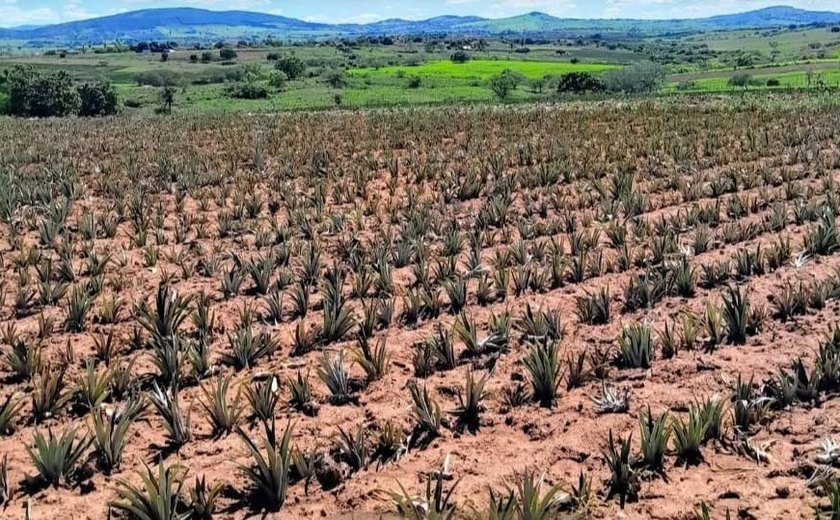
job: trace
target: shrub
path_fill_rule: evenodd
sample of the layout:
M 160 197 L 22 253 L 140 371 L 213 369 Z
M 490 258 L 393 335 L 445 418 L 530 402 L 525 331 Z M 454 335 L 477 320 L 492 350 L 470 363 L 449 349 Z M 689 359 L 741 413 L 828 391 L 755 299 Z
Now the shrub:
M 499 74 L 490 78 L 488 85 L 499 100 L 506 101 L 521 82 L 523 80 L 521 75 L 509 70 L 506 70 Z
M 600 79 L 590 73 L 584 72 L 574 72 L 562 75 L 558 83 L 557 90 L 558 93 L 564 93 L 579 94 L 593 92 L 599 92 L 603 90 L 604 86 Z
M 257 99 L 265 99 L 269 97 L 269 92 L 268 88 L 265 84 L 255 81 L 242 81 L 231 84 L 227 87 L 226 92 L 229 97 L 240 99 L 248 99 L 252 100 Z
M 452 62 L 460 64 L 467 63 L 471 59 L 469 54 L 466 51 L 460 50 L 452 54 L 450 58 Z
M 233 60 L 237 58 L 237 54 L 235 50 L 230 48 L 224 48 L 219 50 L 219 56 L 221 60 L 225 61 L 229 61 Z
M 652 93 L 660 86 L 664 78 L 664 72 L 660 65 L 650 62 L 645 62 L 618 69 L 611 71 L 604 75 L 603 80 L 606 89 L 611 92 L 619 92 L 628 94 L 645 93 Z
M 281 58 L 277 58 L 274 65 L 276 71 L 284 73 L 288 79 L 293 81 L 302 77 L 306 70 L 306 65 L 304 61 L 294 56 L 286 56 Z
M 745 88 L 749 86 L 752 81 L 752 75 L 745 73 L 742 73 L 731 76 L 728 81 L 728 85 L 732 87 L 738 87 Z
M 31 66 L 18 65 L 6 72 L 5 82 L 8 95 L 7 110 L 10 115 L 22 117 L 61 117 L 76 113 L 79 106 L 79 94 L 73 86 L 72 79 L 66 71 L 61 71 L 46 73 L 40 72 Z
M 269 82 L 272 87 L 278 90 L 282 90 L 285 86 L 289 78 L 283 71 L 278 71 L 273 72 L 270 77 Z
M 89 117 L 111 115 L 117 112 L 117 95 L 110 83 L 103 81 L 91 83 L 84 83 L 77 88 L 80 100 L 79 115 L 83 117 Z
M 160 87 L 170 85 L 176 85 L 181 83 L 182 77 L 178 72 L 167 70 L 159 70 L 155 71 L 147 71 L 139 73 L 133 77 L 139 86 L 147 86 Z

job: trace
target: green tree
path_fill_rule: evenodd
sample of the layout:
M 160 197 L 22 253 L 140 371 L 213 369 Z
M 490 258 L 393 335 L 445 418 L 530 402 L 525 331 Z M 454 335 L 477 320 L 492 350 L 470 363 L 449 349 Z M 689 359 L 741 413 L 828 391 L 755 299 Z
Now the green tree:
M 325 73 L 323 78 L 326 83 L 331 87 L 335 89 L 343 88 L 346 84 L 346 79 L 343 69 L 331 69 Z
M 557 90 L 558 94 L 568 93 L 571 94 L 581 94 L 591 92 L 597 92 L 602 91 L 604 87 L 601 81 L 597 77 L 590 73 L 586 72 L 572 72 L 561 76 L 557 86 Z
M 110 83 L 106 81 L 92 82 L 82 84 L 77 88 L 80 101 L 79 115 L 83 117 L 90 117 L 116 114 L 118 101 L 116 93 Z
M 175 100 L 176 89 L 174 85 L 168 84 L 162 87 L 159 93 L 159 97 L 161 104 L 162 110 L 171 115 L 173 105 Z
M 506 70 L 501 73 L 490 78 L 489 82 L 489 86 L 499 100 L 503 101 L 507 101 L 512 93 L 522 81 L 522 76 L 510 70 Z
M 18 65 L 5 72 L 5 82 L 8 95 L 7 110 L 9 114 L 24 117 L 61 117 L 76 113 L 79 106 L 79 95 L 74 87 L 72 79 L 66 71 L 48 72 L 39 72 L 33 66 Z
M 452 62 L 460 64 L 466 63 L 470 60 L 470 56 L 467 52 L 462 50 L 459 50 L 452 54 L 450 58 Z
M 229 61 L 233 60 L 237 58 L 237 54 L 235 50 L 231 48 L 225 48 L 220 49 L 219 54 L 220 59 L 224 61 Z
M 285 86 L 288 80 L 287 76 L 284 72 L 279 70 L 275 70 L 270 77 L 269 81 L 272 87 L 278 90 L 282 90 Z
M 752 75 L 745 73 L 737 74 L 730 77 L 728 81 L 729 86 L 733 87 L 748 88 L 752 80 Z
M 286 76 L 288 80 L 295 80 L 301 77 L 306 72 L 306 65 L 304 61 L 294 56 L 285 56 L 277 59 L 275 62 L 275 70 L 283 72 Z
M 655 92 L 661 85 L 664 79 L 664 72 L 661 66 L 652 62 L 643 62 L 611 71 L 604 75 L 603 80 L 606 89 L 612 92 L 619 92 L 628 94 L 649 93 Z

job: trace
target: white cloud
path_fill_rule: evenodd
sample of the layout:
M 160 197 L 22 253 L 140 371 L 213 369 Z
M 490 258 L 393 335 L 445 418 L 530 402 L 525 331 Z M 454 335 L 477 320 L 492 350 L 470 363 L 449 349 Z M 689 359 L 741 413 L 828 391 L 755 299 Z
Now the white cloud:
M 18 7 L 13 4 L 9 4 L 9 6 L 0 6 L 0 20 L 2 20 L 2 26 L 7 27 L 11 27 L 30 24 L 57 23 L 61 21 L 60 15 L 52 9 L 46 8 L 31 9 Z

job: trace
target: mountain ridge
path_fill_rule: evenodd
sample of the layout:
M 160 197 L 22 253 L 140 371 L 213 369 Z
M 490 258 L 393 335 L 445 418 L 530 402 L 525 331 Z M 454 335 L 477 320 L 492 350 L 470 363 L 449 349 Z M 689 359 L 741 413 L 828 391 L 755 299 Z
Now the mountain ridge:
M 560 18 L 538 11 L 505 18 L 492 19 L 475 16 L 439 16 L 423 20 L 388 19 L 365 24 L 331 24 L 311 22 L 272 14 L 237 10 L 219 11 L 188 7 L 145 9 L 101 17 L 52 25 L 0 29 L 0 39 L 55 43 L 76 42 L 97 43 L 118 40 L 171 39 L 175 40 L 222 39 L 265 37 L 300 39 L 339 36 L 383 36 L 443 33 L 471 36 L 516 34 L 550 34 L 555 35 L 597 33 L 657 34 L 743 28 L 766 28 L 792 25 L 827 25 L 840 23 L 840 13 L 828 11 L 811 11 L 785 6 L 773 6 L 757 10 L 699 18 L 655 20 L 651 19 L 604 19 Z

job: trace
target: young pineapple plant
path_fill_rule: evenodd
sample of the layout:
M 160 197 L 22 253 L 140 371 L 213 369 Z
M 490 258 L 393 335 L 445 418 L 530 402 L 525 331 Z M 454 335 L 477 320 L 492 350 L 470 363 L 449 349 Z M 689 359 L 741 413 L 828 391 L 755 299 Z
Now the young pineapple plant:
M 179 295 L 166 283 L 160 282 L 156 295 L 154 308 L 150 309 L 145 301 L 135 307 L 134 313 L 138 323 L 150 334 L 153 348 L 158 348 L 167 343 L 171 343 L 174 337 L 178 335 L 183 322 L 190 316 L 190 305 L 193 298 Z
M 601 325 L 609 323 L 610 319 L 610 307 L 611 295 L 608 287 L 603 287 L 596 293 L 591 293 L 587 291 L 584 295 L 576 297 L 576 315 L 581 323 L 592 325 Z
M 237 370 L 244 370 L 255 366 L 261 358 L 269 357 L 276 351 L 278 346 L 276 340 L 267 332 L 261 332 L 255 335 L 250 327 L 243 324 L 233 333 L 228 335 L 228 339 L 230 351 L 222 355 L 222 362 L 233 367 Z
M 442 434 L 443 420 L 441 408 L 437 401 L 429 394 L 428 389 L 424 386 L 422 391 L 413 380 L 408 386 L 412 400 L 412 412 L 416 420 L 416 430 L 420 435 L 424 435 L 428 441 Z
M 202 387 L 203 399 L 199 400 L 206 413 L 211 426 L 213 435 L 219 437 L 232 433 L 237 426 L 242 415 L 241 396 L 241 389 L 236 392 L 232 401 L 228 400 L 230 382 L 231 378 L 219 376 L 210 391 L 206 387 Z
M 523 518 L 539 520 L 549 520 L 553 518 L 557 518 L 560 513 L 572 506 L 572 497 L 564 488 L 563 484 L 556 484 L 548 488 L 544 481 L 544 476 L 538 478 L 534 471 L 527 471 L 515 477 L 514 492 L 509 494 L 514 497 L 514 507 L 515 515 L 509 518 Z
M 339 434 L 334 440 L 334 445 L 340 457 L 350 468 L 354 472 L 367 468 L 371 455 L 369 441 L 368 442 L 369 433 L 367 429 L 360 425 L 355 430 L 355 432 L 349 432 L 339 427 Z
M 625 368 L 650 368 L 656 349 L 656 340 L 652 333 L 651 329 L 647 324 L 637 323 L 624 328 L 618 338 L 619 351 L 618 354 L 618 365 Z
M 482 401 L 486 396 L 485 388 L 489 379 L 489 375 L 481 376 L 477 378 L 472 370 L 466 372 L 466 378 L 463 392 L 458 389 L 458 406 L 453 412 L 457 419 L 459 427 L 468 429 L 473 432 L 477 430 L 479 425 L 480 415 L 484 408 Z
M 282 435 L 278 440 L 274 420 L 264 425 L 263 451 L 259 448 L 248 433 L 241 429 L 237 430 L 240 437 L 245 444 L 254 462 L 253 465 L 238 465 L 245 477 L 249 480 L 255 493 L 264 500 L 271 509 L 278 510 L 285 504 L 290 477 L 291 453 L 291 442 L 293 431 L 292 423 L 288 423 Z
M 322 356 L 319 369 L 317 373 L 319 378 L 327 387 L 330 392 L 330 400 L 332 404 L 339 405 L 345 404 L 352 401 L 356 398 L 353 393 L 350 376 L 345 361 L 344 353 L 342 352 L 335 356 L 331 356 L 326 353 Z
M 303 376 L 299 370 L 296 377 L 289 380 L 289 385 L 291 393 L 290 406 L 295 409 L 309 416 L 315 416 L 317 413 L 317 408 L 313 399 L 312 389 L 310 384 L 308 378 Z
M 607 499 L 618 496 L 620 501 L 620 506 L 622 510 L 628 500 L 636 500 L 638 493 L 638 476 L 634 468 L 634 462 L 631 457 L 631 436 L 626 439 L 619 437 L 615 438 L 610 429 L 607 445 L 602 451 L 603 460 L 610 470 Z
M 0 506 L 6 506 L 12 497 L 8 473 L 8 455 L 4 453 L 2 461 L 0 461 Z
M 323 289 L 323 318 L 321 330 L 321 342 L 326 345 L 339 341 L 350 332 L 355 324 L 354 315 L 347 305 L 342 294 L 344 278 L 342 274 L 335 269 L 327 273 Z
M 380 491 L 380 494 L 390 501 L 397 515 L 401 518 L 417 520 L 455 520 L 458 510 L 453 498 L 454 492 L 458 485 L 459 481 L 455 481 L 447 490 L 445 485 L 448 475 L 445 466 L 434 473 L 427 474 L 425 492 L 422 496 L 413 496 L 399 483 L 399 491 Z
M 65 328 L 66 332 L 80 332 L 86 329 L 86 318 L 92 306 L 93 301 L 91 296 L 85 288 L 80 285 L 76 285 L 71 292 L 65 305 L 65 311 L 66 315 Z
M 540 345 L 535 345 L 522 361 L 530 377 L 533 399 L 545 407 L 551 407 L 557 399 L 562 376 L 562 366 L 558 351 L 558 346 L 556 342 L 550 342 Z
M 673 447 L 678 459 L 686 465 L 695 464 L 702 460 L 701 447 L 706 437 L 706 432 L 708 428 L 708 424 L 707 419 L 699 408 L 692 406 L 689 410 L 687 419 L 674 418 L 671 423 Z
M 40 344 L 27 342 L 16 337 L 11 340 L 11 348 L 4 356 L 4 360 L 5 368 L 14 375 L 16 379 L 24 381 L 29 381 L 41 371 L 43 365 L 42 356 L 42 348 Z
M 75 394 L 77 406 L 86 411 L 92 412 L 100 407 L 105 400 L 109 397 L 113 373 L 108 370 L 97 372 L 93 360 L 88 359 L 86 362 L 84 373 L 76 378 L 76 385 Z
M 279 401 L 281 381 L 276 375 L 272 374 L 264 380 L 255 380 L 249 385 L 245 387 L 245 396 L 250 406 L 253 417 L 258 419 L 263 422 L 268 422 L 274 420 L 276 407 Z
M 750 303 L 748 295 L 743 292 L 739 288 L 729 287 L 723 297 L 723 314 L 726 325 L 726 337 L 729 342 L 736 345 L 743 345 L 747 341 L 750 312 Z
M 181 447 L 192 439 L 192 434 L 189 409 L 186 414 L 181 410 L 179 397 L 177 389 L 164 390 L 155 383 L 152 390 L 149 395 L 149 399 L 156 410 L 163 420 L 171 445 L 175 447 Z
M 17 397 L 15 393 L 9 393 L 6 397 L 2 404 L 0 404 L 0 436 L 5 436 L 15 430 L 15 421 L 23 406 L 23 401 Z
M 128 432 L 136 419 L 145 407 L 145 403 L 140 403 L 134 410 L 128 406 L 124 409 L 120 409 L 109 412 L 101 409 L 95 410 L 92 414 L 92 423 L 93 443 L 99 466 L 102 470 L 108 473 L 120 467 L 124 450 L 128 442 Z
M 223 489 L 222 484 L 216 484 L 212 486 L 207 484 L 205 476 L 200 478 L 196 477 L 193 484 L 189 489 L 189 508 L 191 513 L 190 520 L 212 520 L 218 509 L 218 500 Z
M 55 371 L 51 370 L 45 370 L 36 378 L 34 390 L 31 395 L 32 409 L 32 415 L 36 422 L 38 422 L 56 417 L 66 406 L 72 398 L 72 393 L 65 390 L 64 378 L 66 374 L 64 370 Z
M 639 416 L 640 440 L 640 452 L 638 461 L 645 470 L 655 473 L 662 473 L 664 469 L 664 460 L 672 432 L 669 414 L 665 412 L 655 418 L 648 407 L 647 411 Z
M 156 472 L 146 466 L 138 474 L 141 479 L 141 486 L 136 486 L 124 480 L 117 480 L 117 494 L 120 500 L 108 503 L 110 507 L 132 518 L 155 520 L 188 520 L 191 514 L 182 492 L 186 470 L 178 464 L 165 466 L 162 461 L 158 464 Z
M 629 410 L 630 392 L 627 388 L 621 389 L 617 389 L 610 386 L 604 381 L 602 384 L 599 394 L 593 397 L 592 400 L 596 407 L 596 412 L 600 414 L 615 413 L 625 413 Z
M 63 484 L 68 484 L 76 473 L 82 457 L 93 440 L 87 436 L 77 439 L 77 431 L 71 428 L 64 431 L 58 437 L 50 429 L 45 437 L 41 431 L 36 430 L 32 444 L 26 447 L 29 457 L 37 471 L 37 476 L 43 483 L 57 488 Z
M 357 347 L 353 352 L 354 361 L 365 372 L 367 383 L 371 383 L 382 378 L 387 372 L 391 356 L 387 348 L 387 338 L 383 336 L 377 342 L 376 346 L 372 350 L 366 337 L 359 335 L 357 343 Z

